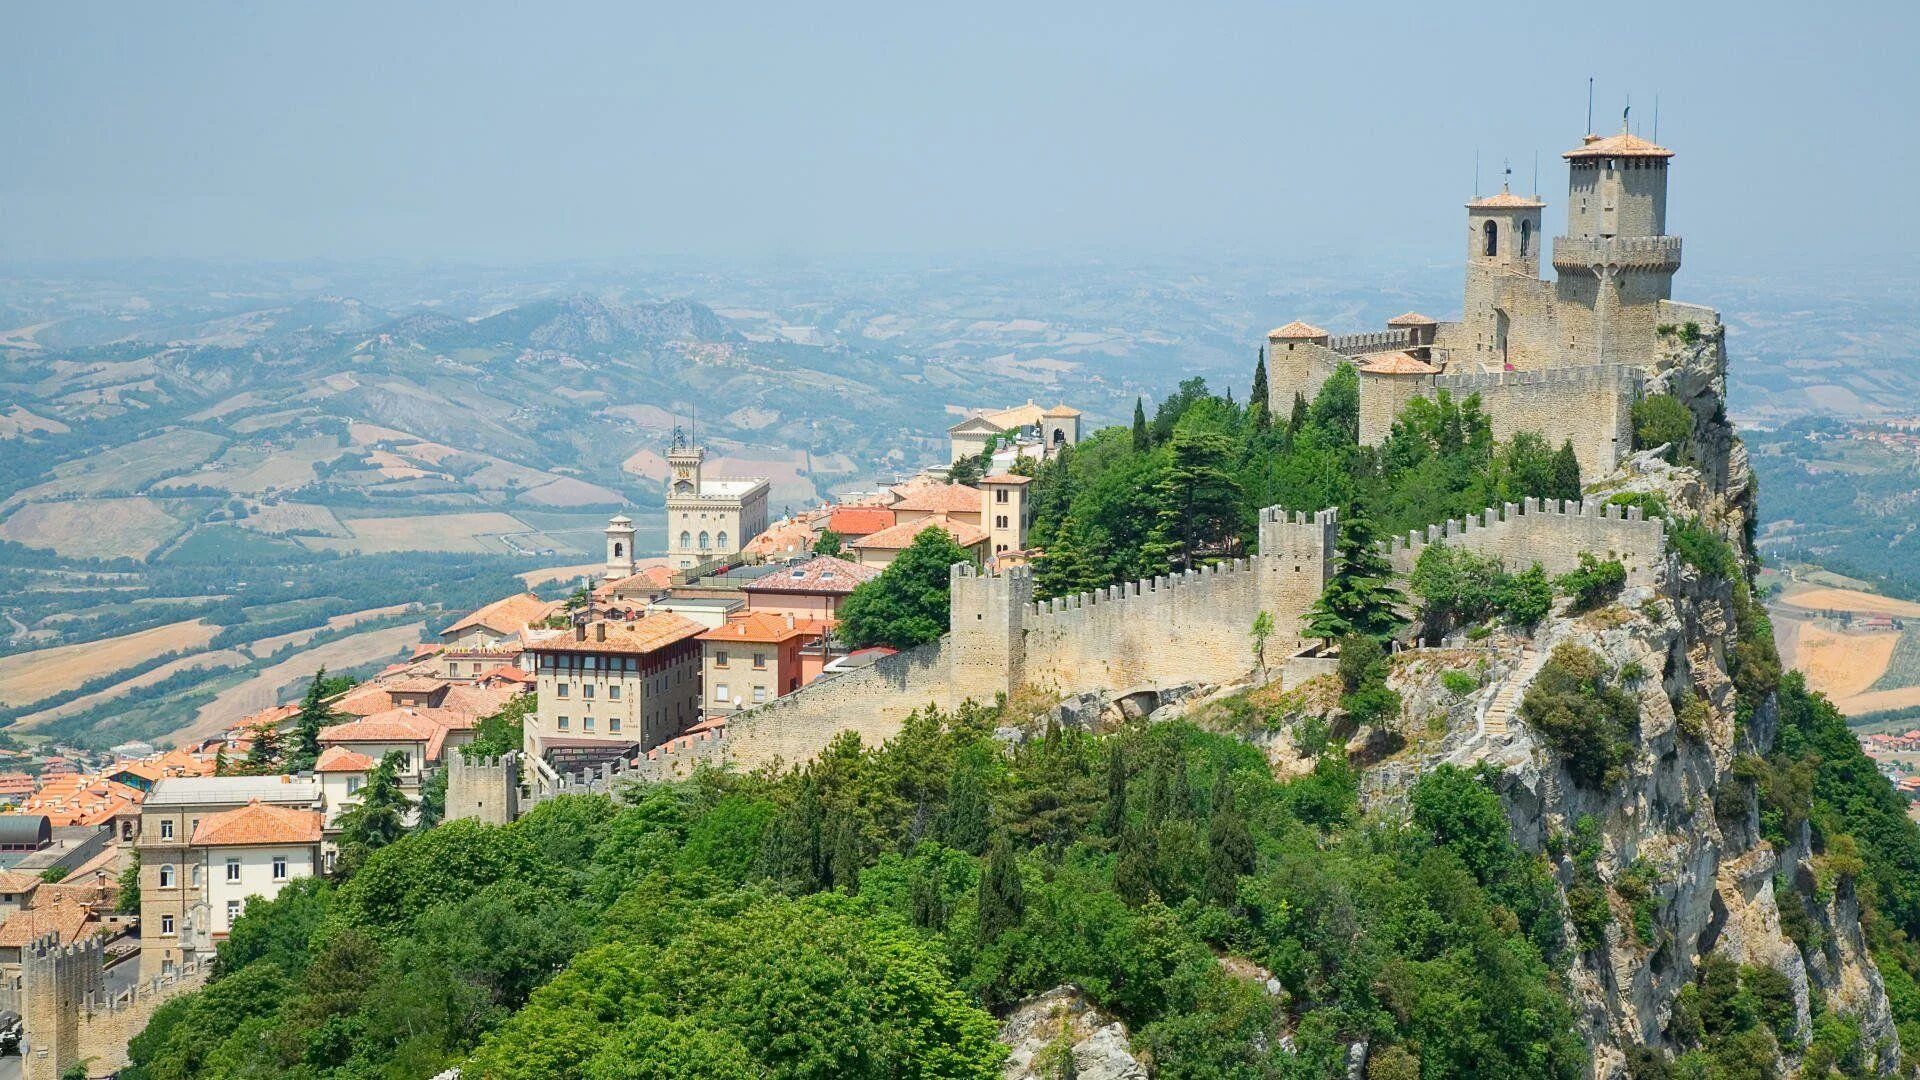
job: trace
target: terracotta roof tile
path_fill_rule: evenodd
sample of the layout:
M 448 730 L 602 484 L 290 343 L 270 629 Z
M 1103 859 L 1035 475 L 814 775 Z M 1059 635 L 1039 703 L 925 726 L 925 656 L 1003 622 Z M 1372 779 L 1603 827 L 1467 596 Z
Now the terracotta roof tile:
M 1544 207 L 1545 203 L 1536 198 L 1520 195 L 1504 190 L 1498 193 L 1471 201 L 1466 206 L 1476 208 L 1537 208 Z
M 201 820 L 190 841 L 194 846 L 228 846 L 319 843 L 322 833 L 323 813 L 250 801 L 246 806 L 211 815 Z
M 439 632 L 442 638 L 472 628 L 483 628 L 503 634 L 514 633 L 545 618 L 554 606 L 553 602 L 546 601 L 529 592 L 507 597 L 484 606 Z
M 1387 321 L 1386 325 L 1390 327 L 1409 326 L 1429 326 L 1438 325 L 1438 321 L 1421 313 L 1410 311 Z
M 857 549 L 900 550 L 907 548 L 920 533 L 930 528 L 944 529 L 961 547 L 971 547 L 985 541 L 987 534 L 978 527 L 939 515 L 894 526 L 852 542 L 849 546 Z
M 1329 337 L 1327 331 L 1299 320 L 1296 320 L 1269 332 L 1268 336 L 1269 340 L 1298 340 Z
M 946 484 L 935 487 L 918 488 L 907 495 L 892 508 L 896 513 L 900 511 L 942 513 L 979 513 L 982 505 L 981 492 L 976 488 L 960 484 Z
M 742 586 L 743 592 L 754 593 L 845 594 L 879 574 L 880 570 L 830 556 L 818 556 L 799 565 L 764 575 Z
M 1367 354 L 1361 358 L 1358 369 L 1361 374 L 1436 374 L 1440 369 L 1405 352 Z
M 845 538 L 857 538 L 889 528 L 894 524 L 894 515 L 891 509 L 884 507 L 840 507 L 833 510 L 828 520 L 827 529 Z
M 50 933 L 58 935 L 58 942 L 63 945 L 73 944 L 84 935 L 91 916 L 91 910 L 85 905 L 68 901 L 14 912 L 8 915 L 4 922 L 0 922 L 0 948 L 22 948 Z
M 1050 418 L 1071 418 L 1083 415 L 1081 411 L 1068 406 L 1062 403 L 1046 410 L 1043 415 Z
M 1602 138 L 1590 134 L 1585 139 L 1582 146 L 1563 153 L 1564 159 L 1574 159 L 1605 156 L 1671 158 L 1675 152 L 1624 131 L 1618 134 Z
M 1012 473 L 1003 473 L 982 478 L 981 485 L 1006 485 L 1023 486 L 1031 483 L 1034 478 Z
M 707 628 L 675 613 L 662 611 L 628 622 L 598 621 L 588 626 L 582 640 L 569 632 L 531 646 L 530 651 L 545 653 L 563 652 L 632 655 L 655 652 L 696 636 Z M 603 640 L 595 635 L 603 626 L 605 631 Z
M 358 773 L 370 771 L 378 764 L 375 760 L 341 745 L 334 745 L 326 748 L 319 756 L 314 767 L 317 773 Z
M 778 643 L 800 637 L 817 637 L 825 631 L 820 623 L 807 620 L 790 620 L 786 617 L 766 612 L 751 612 L 731 619 L 721 626 L 699 635 L 700 641 L 717 643 L 732 642 Z

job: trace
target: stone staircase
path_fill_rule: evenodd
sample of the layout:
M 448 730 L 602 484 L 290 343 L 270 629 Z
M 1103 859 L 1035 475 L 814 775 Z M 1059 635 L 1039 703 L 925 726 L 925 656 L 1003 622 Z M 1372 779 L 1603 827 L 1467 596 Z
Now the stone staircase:
M 1481 713 L 1478 734 L 1483 737 L 1500 737 L 1506 735 L 1526 688 L 1544 664 L 1547 655 L 1528 648 L 1523 654 L 1520 661 L 1513 671 L 1506 676 Z

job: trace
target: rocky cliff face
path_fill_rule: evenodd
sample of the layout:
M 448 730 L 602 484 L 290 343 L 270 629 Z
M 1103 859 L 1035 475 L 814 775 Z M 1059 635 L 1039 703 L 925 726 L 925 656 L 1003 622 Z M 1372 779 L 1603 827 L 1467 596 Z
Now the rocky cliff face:
M 1475 662 L 1485 671 L 1485 687 L 1463 699 L 1437 686 L 1437 664 L 1415 653 L 1399 658 L 1391 684 L 1403 694 L 1410 729 L 1444 715 L 1447 734 L 1424 749 L 1410 732 L 1411 750 L 1375 767 L 1365 790 L 1385 799 L 1438 762 L 1496 764 L 1516 836 L 1527 848 L 1548 853 L 1564 889 L 1598 880 L 1611 915 L 1602 942 L 1579 953 L 1568 978 L 1598 1077 L 1624 1077 L 1631 1046 L 1667 1046 L 1676 998 L 1709 954 L 1780 972 L 1792 989 L 1800 1037 L 1808 1036 L 1815 993 L 1827 1007 L 1857 1019 L 1884 1072 L 1893 1070 L 1900 1053 L 1883 984 L 1862 940 L 1859 906 L 1847 887 L 1822 894 L 1805 830 L 1782 852 L 1762 837 L 1754 785 L 1742 773 L 1742 758 L 1770 750 L 1776 711 L 1771 694 L 1737 700 L 1732 660 L 1745 595 L 1735 580 L 1713 577 L 1671 554 L 1665 584 L 1629 591 L 1617 603 L 1574 617 L 1561 606 L 1527 639 L 1492 637 Z M 1724 417 L 1724 347 L 1717 325 L 1690 342 L 1672 334 L 1650 378 L 1650 391 L 1675 395 L 1695 416 L 1695 434 L 1674 465 L 1648 451 L 1593 487 L 1602 492 L 1658 492 L 1677 518 L 1699 518 L 1747 560 L 1755 493 L 1744 450 Z M 1486 723 L 1503 701 L 1516 708 L 1542 657 L 1564 643 L 1597 652 L 1639 699 L 1641 720 L 1635 752 L 1622 781 L 1590 788 L 1576 783 L 1563 760 L 1521 723 Z M 1783 901 L 1810 916 L 1815 932 L 1789 936 L 1782 923 Z M 1569 850 L 1587 820 L 1598 827 L 1598 855 Z M 1784 1039 L 1788 1068 L 1801 1050 Z

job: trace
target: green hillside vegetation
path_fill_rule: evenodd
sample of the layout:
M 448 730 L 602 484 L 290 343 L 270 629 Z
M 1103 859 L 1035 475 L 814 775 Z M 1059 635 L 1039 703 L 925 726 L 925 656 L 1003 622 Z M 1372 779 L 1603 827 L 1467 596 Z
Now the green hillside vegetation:
M 954 715 L 919 714 L 883 749 L 844 736 L 811 765 L 775 776 L 704 773 L 689 782 L 636 789 L 627 803 L 594 796 L 553 799 L 506 828 L 456 821 L 378 849 L 349 879 L 300 882 L 239 920 L 208 989 L 167 1003 L 132 1047 L 134 1080 L 245 1076 L 417 1078 L 462 1062 L 469 1077 L 998 1077 L 991 1010 L 1069 981 L 1127 1021 L 1163 1078 L 1317 1076 L 1341 1071 L 1348 1042 L 1363 1037 L 1398 1076 L 1581 1077 L 1586 1062 L 1557 973 L 1569 957 L 1547 863 L 1512 846 L 1498 798 L 1482 777 L 1442 767 L 1414 788 L 1410 825 L 1361 819 L 1354 776 L 1335 755 L 1292 783 L 1275 782 L 1257 749 L 1183 724 L 1134 727 L 1104 738 L 1056 730 L 1016 748 L 991 739 L 1000 711 L 969 707 Z M 1283 988 L 1277 996 L 1225 966 L 1223 956 L 1264 966 Z

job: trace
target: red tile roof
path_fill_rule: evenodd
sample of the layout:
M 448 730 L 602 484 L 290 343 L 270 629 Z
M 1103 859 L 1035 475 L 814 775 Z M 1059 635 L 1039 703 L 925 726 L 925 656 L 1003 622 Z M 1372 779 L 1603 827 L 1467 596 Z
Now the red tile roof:
M 931 528 L 938 528 L 948 532 L 961 547 L 972 547 L 983 542 L 987 535 L 984 531 L 970 524 L 954 521 L 939 514 L 931 517 L 894 526 L 852 542 L 849 546 L 856 549 L 901 550 L 907 548 L 920 533 Z
M 960 484 L 945 484 L 941 485 L 917 488 L 905 495 L 892 509 L 897 513 L 901 511 L 939 513 L 980 513 L 982 505 L 982 494 L 977 488 Z
M 1327 331 L 1298 320 L 1296 320 L 1269 332 L 1268 338 L 1280 340 L 1301 340 L 1329 336 Z
M 87 905 L 66 901 L 10 913 L 0 925 L 0 948 L 22 948 L 50 933 L 57 935 L 60 945 L 71 945 L 84 935 L 91 917 L 91 910 Z
M 1008 485 L 1023 486 L 1031 483 L 1034 478 L 1013 473 L 1004 473 L 985 477 L 979 482 L 983 485 Z
M 378 763 L 372 758 L 349 749 L 342 745 L 334 745 L 326 748 L 319 756 L 314 767 L 317 773 L 359 773 L 371 771 Z
M 1563 153 L 1563 159 L 1573 159 L 1606 156 L 1672 158 L 1674 152 L 1624 131 L 1618 134 L 1603 138 L 1591 134 L 1586 137 L 1582 146 Z
M 857 538 L 892 527 L 895 519 L 891 509 L 883 507 L 837 507 L 829 516 L 827 529 L 845 538 Z
M 1405 352 L 1367 354 L 1361 360 L 1358 369 L 1361 374 L 1419 375 L 1437 373 L 1440 369 Z
M 766 574 L 742 586 L 743 591 L 750 593 L 795 593 L 845 595 L 862 583 L 878 575 L 880 570 L 830 556 L 818 556 L 796 566 Z
M 707 628 L 702 625 L 670 611 L 650 614 L 630 622 L 597 621 L 586 627 L 584 637 L 579 639 L 571 632 L 531 645 L 528 650 L 539 653 L 585 653 L 633 655 L 655 652 L 696 636 Z
M 1438 325 L 1437 320 L 1417 312 L 1410 311 L 1387 321 L 1386 325 L 1390 327 L 1407 326 L 1427 326 Z
M 817 637 L 825 631 L 823 625 L 812 621 L 796 620 L 766 612 L 752 612 L 730 619 L 721 626 L 699 635 L 701 641 L 720 643 L 731 642 L 780 643 L 796 638 Z
M 1532 197 L 1519 195 L 1505 190 L 1493 195 L 1476 199 L 1468 203 L 1467 207 L 1486 208 L 1537 208 L 1545 206 L 1544 202 Z
M 440 636 L 445 637 L 471 628 L 483 628 L 503 635 L 517 632 L 547 617 L 555 603 L 547 601 L 530 592 L 507 597 L 484 606 L 441 631 Z
M 322 836 L 323 814 L 318 811 L 271 805 L 254 801 L 243 807 L 211 815 L 201 820 L 190 841 L 194 846 L 232 846 L 318 843 Z

